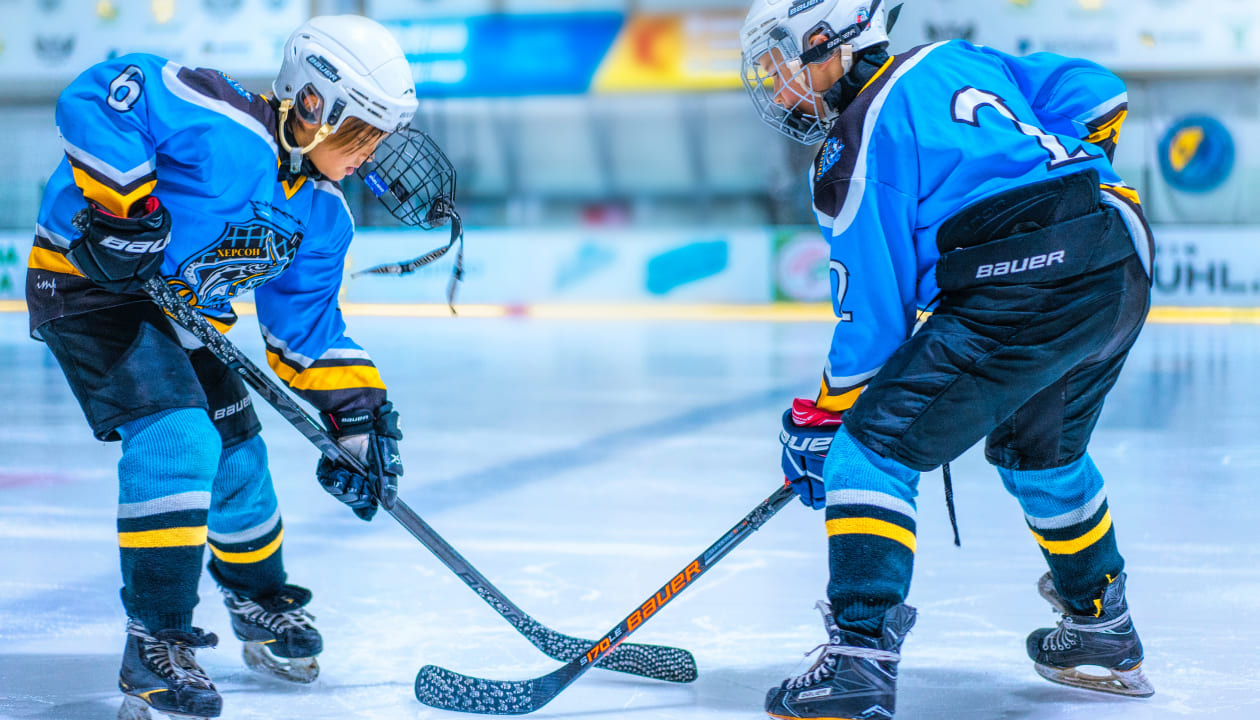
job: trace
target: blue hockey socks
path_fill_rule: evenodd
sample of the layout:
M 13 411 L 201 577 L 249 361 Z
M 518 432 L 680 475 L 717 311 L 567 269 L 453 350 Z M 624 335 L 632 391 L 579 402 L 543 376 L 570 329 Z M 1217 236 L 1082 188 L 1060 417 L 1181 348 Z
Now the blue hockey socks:
M 1123 570 L 1124 562 L 1118 551 L 1102 478 L 1089 456 L 1085 454 L 1076 462 L 1061 468 L 1028 471 L 998 468 L 1006 489 L 1018 499 L 1024 511 L 1026 521 L 1048 564 L 1057 590 L 1074 614 L 1094 614 L 1098 612 L 1103 588 Z
M 267 462 L 267 451 L 261 436 L 255 436 L 223 450 L 214 484 L 213 500 L 209 517 L 209 543 L 212 554 L 209 568 L 215 580 L 225 588 L 254 597 L 269 595 L 283 588 L 286 580 L 281 553 L 283 527 L 277 500 Z
M 903 603 L 909 588 L 916 545 L 916 498 L 919 473 L 895 461 L 880 457 L 860 444 L 843 427 L 836 433 L 823 468 L 826 491 L 826 522 L 830 560 L 829 600 L 840 629 L 878 636 L 886 612 L 893 606 Z
M 119 497 L 117 525 L 124 585 L 120 596 L 129 616 L 140 620 L 152 632 L 168 629 L 190 631 L 206 537 L 211 488 L 218 462 L 221 443 L 218 432 L 203 409 L 187 408 L 163 411 L 119 426 L 123 453 L 118 465 Z

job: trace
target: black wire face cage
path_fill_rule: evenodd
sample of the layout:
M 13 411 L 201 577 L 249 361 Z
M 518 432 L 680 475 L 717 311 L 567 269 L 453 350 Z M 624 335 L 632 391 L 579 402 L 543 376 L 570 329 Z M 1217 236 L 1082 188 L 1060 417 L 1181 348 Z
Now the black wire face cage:
M 434 140 L 425 133 L 408 127 L 391 134 L 382 141 L 375 153 L 375 160 L 361 165 L 357 172 L 373 193 L 396 218 L 407 225 L 430 229 L 446 224 L 454 212 L 454 195 L 456 187 L 456 173 L 451 163 Z

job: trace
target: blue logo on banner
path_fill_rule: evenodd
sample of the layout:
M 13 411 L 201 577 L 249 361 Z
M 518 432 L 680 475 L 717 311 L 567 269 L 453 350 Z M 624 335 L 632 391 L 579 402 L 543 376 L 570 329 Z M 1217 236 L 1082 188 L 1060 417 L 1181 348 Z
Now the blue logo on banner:
M 1220 121 L 1205 115 L 1190 115 L 1177 120 L 1165 133 L 1160 141 L 1158 151 L 1162 175 L 1169 185 L 1180 191 L 1194 193 L 1206 193 L 1216 189 L 1231 175 L 1235 162 L 1235 145 L 1230 132 Z
M 691 243 L 662 253 L 650 259 L 647 264 L 646 284 L 648 292 L 654 295 L 664 295 L 678 287 L 718 274 L 727 268 L 729 257 L 729 248 L 724 240 Z
M 610 249 L 588 242 L 581 247 L 574 257 L 564 263 L 558 270 L 555 282 L 556 288 L 560 290 L 566 289 L 593 275 L 599 271 L 614 264 L 616 257 L 615 253 Z

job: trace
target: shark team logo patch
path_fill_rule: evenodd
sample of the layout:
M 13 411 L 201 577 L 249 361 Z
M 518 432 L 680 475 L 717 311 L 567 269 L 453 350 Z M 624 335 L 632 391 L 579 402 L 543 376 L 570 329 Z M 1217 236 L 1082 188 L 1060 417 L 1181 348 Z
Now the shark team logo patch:
M 817 168 L 814 179 L 816 182 L 822 179 L 826 172 L 832 168 L 840 158 L 844 149 L 844 144 L 835 138 L 827 138 L 820 153 Z
M 203 307 L 221 304 L 240 294 L 256 287 L 281 274 L 293 260 L 303 237 L 293 221 L 274 210 L 270 213 L 274 219 L 266 219 L 255 209 L 255 217 L 247 222 L 229 224 L 219 238 L 180 268 L 178 280 L 173 284 L 190 298 L 191 304 Z

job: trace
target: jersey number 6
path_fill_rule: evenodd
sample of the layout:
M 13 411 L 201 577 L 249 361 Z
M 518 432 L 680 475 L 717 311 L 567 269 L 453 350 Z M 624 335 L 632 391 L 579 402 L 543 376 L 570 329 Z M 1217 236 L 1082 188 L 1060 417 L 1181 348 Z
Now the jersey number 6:
M 142 71 L 134 65 L 128 65 L 110 84 L 107 102 L 111 108 L 119 112 L 128 112 L 139 100 L 143 91 L 144 76 Z
M 1035 139 L 1051 158 L 1047 163 L 1047 171 L 1075 163 L 1098 158 L 1087 152 L 1083 146 L 1070 153 L 1058 137 L 1046 133 L 1042 129 L 1020 121 L 1001 97 L 993 93 L 972 87 L 967 87 L 955 93 L 952 104 L 952 120 L 979 128 L 979 110 L 983 107 L 991 107 L 1004 118 L 1010 121 L 1018 131 Z

